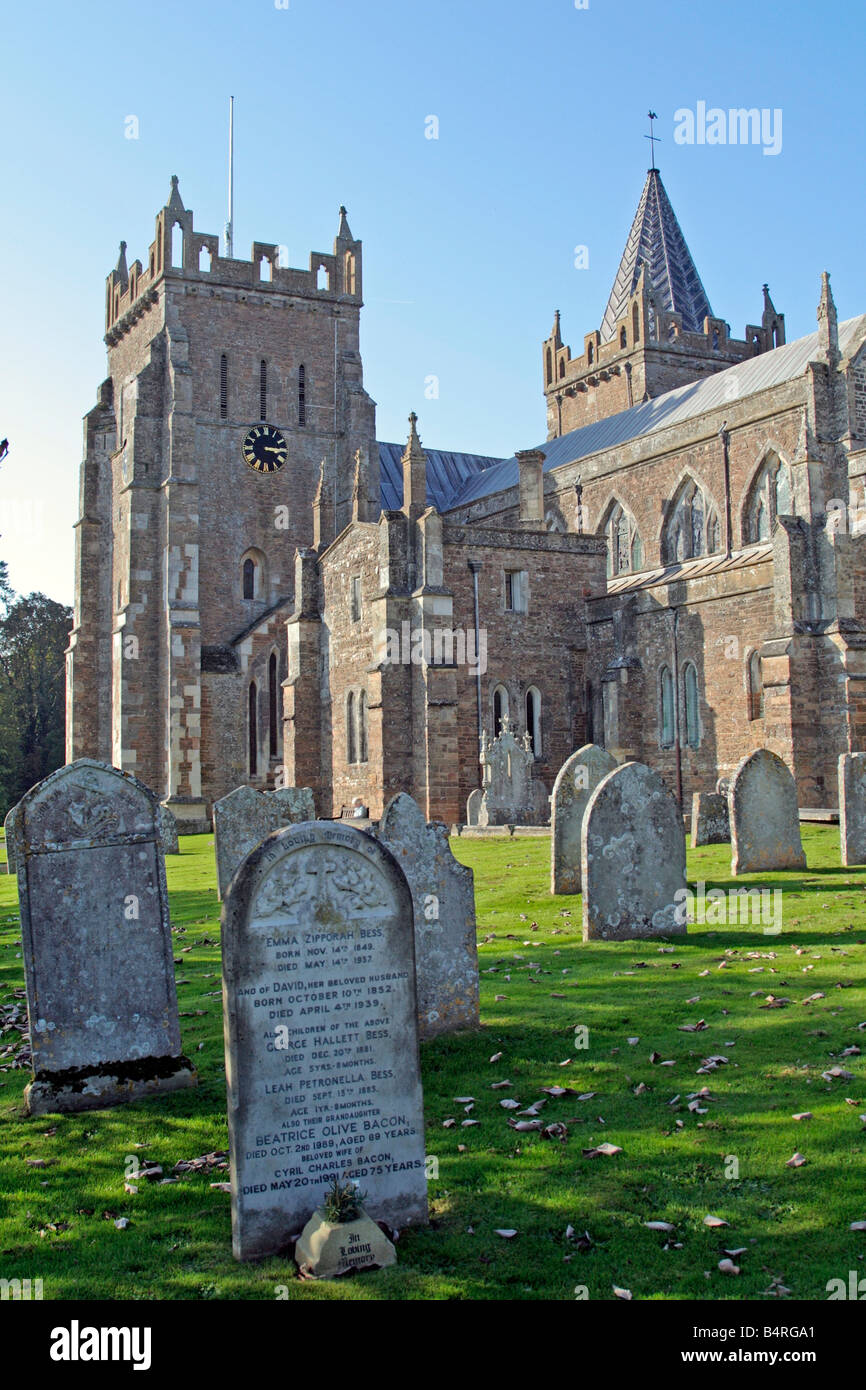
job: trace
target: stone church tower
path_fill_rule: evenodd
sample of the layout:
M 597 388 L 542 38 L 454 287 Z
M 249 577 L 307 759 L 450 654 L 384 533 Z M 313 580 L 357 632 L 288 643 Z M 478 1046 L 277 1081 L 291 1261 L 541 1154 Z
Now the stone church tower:
M 282 763 L 281 685 L 285 677 L 285 620 L 294 608 L 295 549 L 311 544 L 314 497 L 318 544 L 329 544 L 351 519 L 354 494 L 378 512 L 379 474 L 374 404 L 363 388 L 359 343 L 363 256 L 342 209 L 332 254 L 313 252 L 307 270 L 284 268 L 276 244 L 254 242 L 250 261 L 220 257 L 217 236 L 197 231 L 174 178 L 145 262 L 126 263 L 125 242 L 105 288 L 108 374 L 86 419 L 76 543 L 76 610 L 67 659 L 67 759 L 94 756 L 139 776 L 177 814 L 182 830 L 207 829 L 209 803 L 242 783 L 267 786 Z

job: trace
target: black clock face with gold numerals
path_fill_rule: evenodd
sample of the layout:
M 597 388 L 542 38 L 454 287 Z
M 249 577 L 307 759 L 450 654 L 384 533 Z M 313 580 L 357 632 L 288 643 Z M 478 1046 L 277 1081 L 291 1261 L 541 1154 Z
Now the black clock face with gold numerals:
M 242 450 L 244 461 L 252 469 L 260 473 L 270 473 L 280 470 L 287 461 L 287 446 L 284 436 L 276 427 L 263 423 L 251 427 L 244 438 Z

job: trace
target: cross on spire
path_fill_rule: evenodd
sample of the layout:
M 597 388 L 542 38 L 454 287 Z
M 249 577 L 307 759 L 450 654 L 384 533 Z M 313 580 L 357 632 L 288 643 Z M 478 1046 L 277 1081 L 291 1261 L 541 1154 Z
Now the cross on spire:
M 654 146 L 656 142 L 661 142 L 661 138 L 654 135 L 654 122 L 658 119 L 657 115 L 654 111 L 649 110 L 648 115 L 650 122 L 650 134 L 643 137 L 651 141 L 651 166 L 653 170 L 655 169 Z

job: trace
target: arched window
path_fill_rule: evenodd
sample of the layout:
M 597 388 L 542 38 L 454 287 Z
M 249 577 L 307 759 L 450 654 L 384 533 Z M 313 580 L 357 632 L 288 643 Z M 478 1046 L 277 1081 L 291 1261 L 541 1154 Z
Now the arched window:
M 252 558 L 248 557 L 243 561 L 242 572 L 243 596 L 244 600 L 250 600 L 255 598 L 256 580 L 256 567 L 255 562 Z
M 610 509 L 604 528 L 608 543 L 607 573 L 609 577 L 615 577 L 620 574 L 640 569 L 642 562 L 642 546 L 639 534 L 633 519 L 625 510 L 620 503 L 615 502 Z
M 210 272 L 212 265 L 212 253 L 206 245 L 202 245 L 199 250 L 199 262 L 198 266 L 199 272 L 206 273 Z
M 271 653 L 268 665 L 268 698 L 269 720 L 269 754 L 271 758 L 276 757 L 278 750 L 278 695 L 277 672 L 277 658 L 276 653 Z
M 620 332 L 620 348 L 623 349 L 627 347 L 627 332 L 625 326 L 623 325 Z
M 227 355 L 222 353 L 220 360 L 219 394 L 220 406 L 220 415 L 223 419 L 227 418 L 228 408 L 228 378 Z
M 752 483 L 744 516 L 743 535 L 744 544 L 756 543 L 770 539 L 776 518 L 780 515 L 791 515 L 793 511 L 792 482 L 789 467 L 772 451 L 766 456 Z
M 265 422 L 267 418 L 267 364 L 265 360 L 260 360 L 260 367 L 259 392 L 260 419 Z
M 349 764 L 357 763 L 356 720 L 356 703 L 354 691 L 350 691 L 347 696 L 346 705 L 346 757 Z
M 564 358 L 560 359 L 559 366 L 559 375 L 560 379 L 565 378 L 565 362 Z
M 527 690 L 525 700 L 525 726 L 530 738 L 533 754 L 537 760 L 542 757 L 541 717 L 541 696 L 537 688 L 533 686 Z
M 347 294 L 354 295 L 356 291 L 355 288 L 355 259 L 351 252 L 347 252 L 345 258 L 345 289 Z
M 248 748 L 249 770 L 250 777 L 257 775 L 258 750 L 258 731 L 257 727 L 258 715 L 257 689 L 255 681 L 251 681 L 248 692 Z
M 551 383 L 553 379 L 553 373 L 552 352 L 549 346 L 546 351 L 546 378 L 548 383 Z
M 761 660 L 760 653 L 756 650 L 749 655 L 747 665 L 747 681 L 749 716 L 750 720 L 762 719 L 764 715 L 764 697 Z
M 328 269 L 322 264 L 320 264 L 317 271 L 317 290 L 326 291 L 330 288 Z
M 589 365 L 592 365 L 594 360 L 594 347 L 592 343 L 589 343 L 587 350 L 587 360 Z
M 358 696 L 358 762 L 367 764 L 368 758 L 368 730 L 367 707 L 367 692 L 363 689 Z
M 174 223 L 171 230 L 171 263 L 172 267 L 182 267 L 183 263 L 183 227 L 178 223 Z
M 673 681 L 670 669 L 666 666 L 662 666 L 659 677 L 659 703 L 660 707 L 659 736 L 660 745 L 664 748 L 672 747 L 674 740 L 674 722 Z
M 691 661 L 684 666 L 683 677 L 686 745 L 692 748 L 697 748 L 700 743 L 699 697 L 697 671 L 695 666 Z
M 305 425 L 306 421 L 306 382 L 305 367 L 302 363 L 298 370 L 298 421 L 299 425 Z
M 509 709 L 508 694 L 504 686 L 500 685 L 495 688 L 493 696 L 493 728 L 494 738 L 498 737 L 502 731 L 504 722 L 508 717 Z
M 717 510 L 692 479 L 686 479 L 680 488 L 666 523 L 663 541 L 663 562 L 667 564 L 677 563 L 708 554 L 716 553 L 720 547 L 720 529 Z
M 637 304 L 633 304 L 632 316 L 633 342 L 636 344 L 640 339 L 639 313 Z

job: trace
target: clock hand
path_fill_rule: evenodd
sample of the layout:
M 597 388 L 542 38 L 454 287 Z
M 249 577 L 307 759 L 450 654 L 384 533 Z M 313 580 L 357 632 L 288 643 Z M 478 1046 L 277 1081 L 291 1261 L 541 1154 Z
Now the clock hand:
M 283 451 L 282 446 L 262 446 L 264 452 L 268 452 L 279 453 Z

